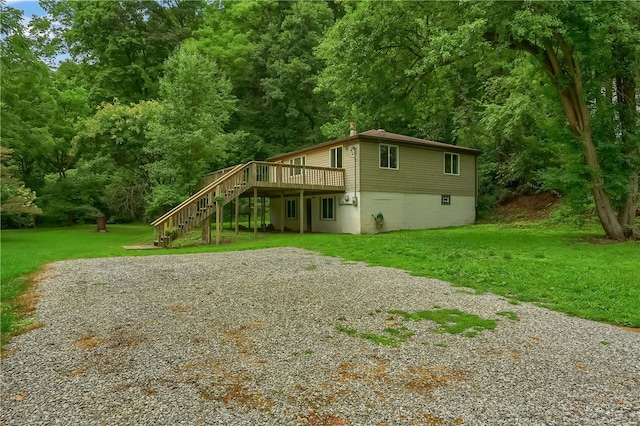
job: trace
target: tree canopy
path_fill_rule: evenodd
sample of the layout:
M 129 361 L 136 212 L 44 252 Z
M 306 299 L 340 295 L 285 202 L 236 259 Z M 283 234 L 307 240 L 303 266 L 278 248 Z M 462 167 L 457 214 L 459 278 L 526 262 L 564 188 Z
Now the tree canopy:
M 118 220 L 147 219 L 165 210 L 195 190 L 203 172 L 269 156 L 347 134 L 350 121 L 361 129 L 376 128 L 480 149 L 481 209 L 489 208 L 507 194 L 553 190 L 564 195 L 576 215 L 592 209 L 611 239 L 637 238 L 638 180 L 640 168 L 639 96 L 637 86 L 640 70 L 640 4 L 636 2 L 497 2 L 447 2 L 187 1 L 84 2 L 71 0 L 41 0 L 48 16 L 32 19 L 26 27 L 21 12 L 7 5 L 2 8 L 1 145 L 14 151 L 2 161 L 18 181 L 37 193 L 42 223 L 71 223 L 100 212 Z

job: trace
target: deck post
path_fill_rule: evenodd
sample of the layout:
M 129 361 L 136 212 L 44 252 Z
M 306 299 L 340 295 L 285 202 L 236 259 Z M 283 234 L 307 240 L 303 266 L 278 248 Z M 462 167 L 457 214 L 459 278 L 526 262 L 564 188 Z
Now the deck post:
M 281 233 L 284 233 L 285 229 L 285 211 L 286 207 L 284 197 L 284 193 L 281 193 L 280 199 L 281 201 L 280 217 L 281 229 Z
M 201 237 L 202 241 L 206 244 L 210 244 L 211 242 L 211 216 L 207 216 L 206 218 L 201 221 Z
M 220 245 L 221 225 L 221 217 L 220 219 L 221 213 L 221 209 L 220 202 L 217 201 L 216 204 L 216 240 L 215 238 L 216 245 Z
M 266 223 L 266 217 L 265 202 L 265 198 L 263 195 L 261 198 L 261 227 L 263 232 L 265 231 Z
M 235 232 L 236 236 L 238 234 L 239 226 L 238 222 L 239 218 L 239 209 L 240 205 L 239 203 L 240 197 L 237 197 L 235 200 Z
M 304 234 L 304 218 L 305 214 L 304 197 L 304 190 L 300 190 L 300 199 L 299 203 L 300 205 L 299 209 L 299 213 L 300 219 L 299 217 L 300 229 L 300 234 Z
M 258 224 L 257 226 L 258 219 L 258 214 L 257 210 L 258 205 L 257 200 L 257 190 L 258 192 L 257 186 L 254 186 L 254 190 L 253 201 L 254 205 L 253 206 L 254 226 L 254 238 L 258 238 L 257 237 Z

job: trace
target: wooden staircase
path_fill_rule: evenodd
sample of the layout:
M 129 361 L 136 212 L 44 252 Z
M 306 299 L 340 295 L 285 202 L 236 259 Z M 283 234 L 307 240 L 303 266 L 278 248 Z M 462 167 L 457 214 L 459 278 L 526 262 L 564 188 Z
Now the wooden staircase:
M 305 190 L 314 193 L 339 193 L 345 191 L 345 169 L 253 161 L 211 173 L 204 178 L 204 187 L 185 201 L 151 223 L 154 228 L 154 245 L 162 247 L 170 247 L 172 241 L 190 231 L 200 224 L 203 238 L 208 243 L 211 239 L 211 218 L 216 217 L 217 223 L 220 223 L 221 210 L 223 206 L 241 196 L 250 189 L 254 189 L 254 198 L 259 190 L 264 194 L 300 194 L 300 198 Z M 216 233 L 216 242 L 220 235 L 219 228 Z M 257 212 L 254 207 L 254 219 Z
M 238 165 L 230 169 L 214 180 L 182 203 L 151 223 L 154 228 L 154 246 L 169 247 L 172 241 L 193 229 L 199 224 L 210 226 L 210 219 L 215 213 L 220 214 L 220 208 L 231 201 L 237 198 L 248 189 L 248 180 L 250 163 Z

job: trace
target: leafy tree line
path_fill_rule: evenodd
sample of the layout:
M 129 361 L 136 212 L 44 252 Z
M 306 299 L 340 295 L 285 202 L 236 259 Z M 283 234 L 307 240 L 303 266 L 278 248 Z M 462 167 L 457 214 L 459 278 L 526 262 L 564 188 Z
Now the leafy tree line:
M 480 149 L 481 208 L 489 208 L 506 194 L 553 190 L 563 194 L 575 212 L 595 210 L 607 236 L 619 240 L 633 237 L 637 219 L 640 147 L 637 80 L 640 67 L 640 5 L 635 2 L 370 2 L 182 1 L 90 2 L 41 0 L 50 18 L 32 20 L 29 28 L 24 28 L 18 10 L 2 7 L 2 145 L 14 150 L 4 161 L 19 181 L 36 192 L 42 223 L 70 223 L 103 213 L 115 220 L 149 219 L 185 199 L 205 172 L 345 135 L 349 122 L 356 122 L 359 129 L 377 128 Z M 3 225 L 19 226 L 27 213 L 3 214 Z M 47 66 L 62 49 L 72 56 L 55 68 Z

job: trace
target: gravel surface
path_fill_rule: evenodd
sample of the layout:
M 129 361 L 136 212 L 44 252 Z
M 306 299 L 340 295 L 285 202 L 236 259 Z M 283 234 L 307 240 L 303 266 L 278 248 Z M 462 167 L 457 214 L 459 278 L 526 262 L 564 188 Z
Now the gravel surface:
M 528 304 L 514 305 L 492 294 L 475 295 L 441 281 L 410 276 L 403 271 L 348 262 L 293 248 L 225 253 L 77 260 L 54 263 L 39 288 L 42 295 L 35 316 L 45 326 L 18 337 L 8 346 L 15 352 L 2 363 L 2 425 L 305 425 L 555 425 L 640 425 L 640 333 L 568 316 Z M 498 320 L 495 329 L 480 331 L 475 337 L 444 333 L 434 321 L 406 321 L 385 311 L 399 309 L 412 312 L 447 308 Z M 363 333 L 386 335 L 383 328 L 404 326 L 415 334 L 397 347 L 381 345 L 358 336 Z M 496 315 L 505 311 L 516 313 L 517 318 Z M 348 335 L 347 329 L 358 329 L 358 335 Z

